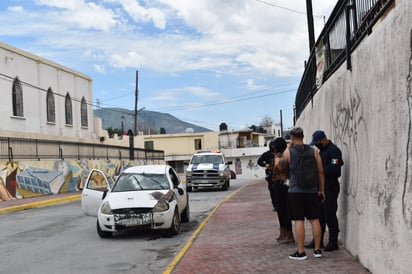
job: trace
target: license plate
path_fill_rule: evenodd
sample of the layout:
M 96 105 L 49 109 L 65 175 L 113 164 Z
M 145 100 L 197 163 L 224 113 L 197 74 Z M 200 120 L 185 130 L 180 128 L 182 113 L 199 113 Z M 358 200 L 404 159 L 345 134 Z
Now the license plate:
M 139 214 L 141 215 L 131 216 L 127 216 L 129 217 L 123 216 L 119 216 L 118 223 L 118 224 L 123 226 L 130 227 L 144 225 L 151 224 L 152 222 L 152 215 L 150 214 Z

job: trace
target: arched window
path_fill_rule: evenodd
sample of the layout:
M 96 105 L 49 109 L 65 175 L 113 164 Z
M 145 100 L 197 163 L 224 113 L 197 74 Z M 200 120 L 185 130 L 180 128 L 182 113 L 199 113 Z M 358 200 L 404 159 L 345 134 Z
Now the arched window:
M 84 127 L 88 127 L 88 123 L 87 110 L 87 104 L 84 96 L 83 95 L 81 102 L 81 126 Z
M 65 103 L 65 115 L 66 125 L 72 125 L 73 123 L 72 106 L 72 101 L 69 93 L 66 94 Z
M 46 100 L 47 116 L 47 122 L 51 122 L 54 123 L 56 122 L 55 115 L 55 103 L 53 91 L 50 87 L 47 92 Z
M 14 116 L 24 117 L 23 110 L 23 99 L 22 88 L 20 80 L 16 77 L 13 82 L 12 93 L 13 117 Z

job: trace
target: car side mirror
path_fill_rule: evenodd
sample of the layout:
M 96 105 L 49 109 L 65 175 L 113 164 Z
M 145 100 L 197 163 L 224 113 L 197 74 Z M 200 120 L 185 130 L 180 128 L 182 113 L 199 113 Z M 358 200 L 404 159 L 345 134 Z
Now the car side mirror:
M 108 191 L 109 190 L 104 190 L 102 196 L 102 200 L 104 200 L 107 195 Z
M 230 165 L 234 163 L 231 161 L 227 161 L 226 165 Z

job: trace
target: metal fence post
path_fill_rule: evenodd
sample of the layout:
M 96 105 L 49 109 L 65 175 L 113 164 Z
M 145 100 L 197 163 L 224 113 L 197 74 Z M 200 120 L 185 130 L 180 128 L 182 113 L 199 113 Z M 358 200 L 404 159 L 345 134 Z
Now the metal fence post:
M 350 27 L 350 10 L 354 7 L 351 3 L 351 5 L 347 4 L 345 8 L 346 8 L 345 12 L 346 26 L 346 56 L 347 70 L 351 70 L 352 69 L 351 58 L 351 46 Z
M 12 147 L 10 145 L 10 138 L 7 138 L 8 144 L 8 154 L 9 162 L 13 161 L 13 154 Z

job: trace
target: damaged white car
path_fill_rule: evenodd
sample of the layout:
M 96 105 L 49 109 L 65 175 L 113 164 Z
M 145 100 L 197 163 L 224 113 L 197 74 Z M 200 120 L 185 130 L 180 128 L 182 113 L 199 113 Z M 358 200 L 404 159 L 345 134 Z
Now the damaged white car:
M 111 237 L 113 233 L 128 229 L 139 228 L 143 228 L 159 230 L 163 230 L 170 236 L 177 235 L 180 231 L 181 222 L 188 222 L 190 215 L 188 194 L 185 186 L 181 181 L 173 168 L 167 165 L 143 165 L 128 168 L 122 171 L 113 185 L 107 177 L 102 171 L 94 169 L 90 172 L 82 191 L 81 205 L 84 213 L 90 216 L 97 216 L 97 232 L 100 237 L 105 238 Z

